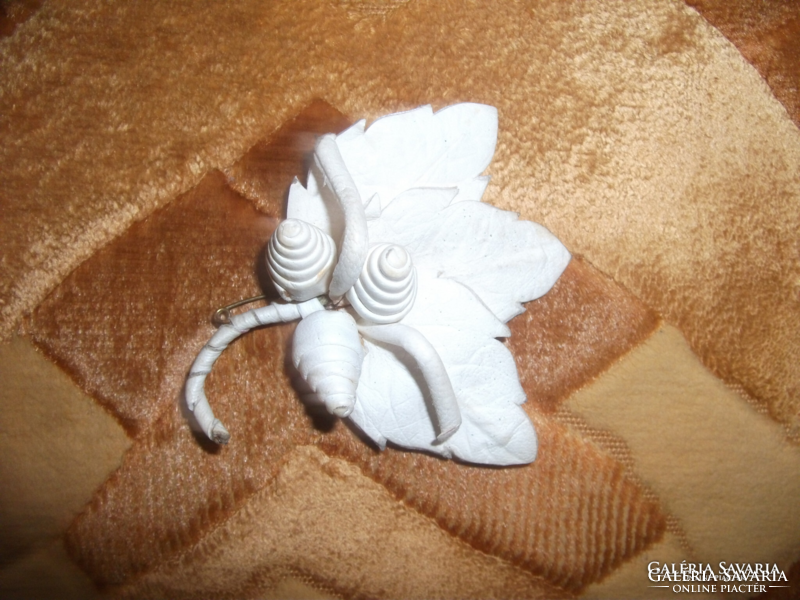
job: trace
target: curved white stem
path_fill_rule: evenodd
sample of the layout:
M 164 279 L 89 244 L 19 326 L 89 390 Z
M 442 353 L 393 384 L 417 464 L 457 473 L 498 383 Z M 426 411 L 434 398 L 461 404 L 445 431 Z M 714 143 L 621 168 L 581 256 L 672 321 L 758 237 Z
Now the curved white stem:
M 273 304 L 230 317 L 230 323 L 220 327 L 198 354 L 190 370 L 185 387 L 185 395 L 188 408 L 193 412 L 200 426 L 209 438 L 219 444 L 225 444 L 229 441 L 230 435 L 226 428 L 214 415 L 204 391 L 205 379 L 212 369 L 215 362 L 228 345 L 240 336 L 254 328 L 265 325 L 296 320 L 323 309 L 322 304 L 315 298 L 299 304 Z
M 317 141 L 314 154 L 316 162 L 337 199 L 344 213 L 344 229 L 338 261 L 334 269 L 329 291 L 331 301 L 338 302 L 357 280 L 366 258 L 369 245 L 367 224 L 365 211 L 360 195 L 339 151 L 334 133 L 323 136 Z
M 377 326 L 359 326 L 359 332 L 371 340 L 399 347 L 409 353 L 415 360 L 428 386 L 440 432 L 435 441 L 441 443 L 453 435 L 461 425 L 461 416 L 454 390 L 445 369 L 443 362 L 435 349 L 423 334 L 411 327 L 397 323 Z

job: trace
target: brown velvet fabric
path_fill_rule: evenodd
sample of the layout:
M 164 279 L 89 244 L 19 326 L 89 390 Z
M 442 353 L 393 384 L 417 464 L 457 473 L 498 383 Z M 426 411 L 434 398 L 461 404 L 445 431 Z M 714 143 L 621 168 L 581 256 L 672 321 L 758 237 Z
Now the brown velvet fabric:
M 511 321 L 510 327 L 512 334 L 508 342 L 518 366 L 522 384 L 528 397 L 535 398 L 539 409 L 547 412 L 557 408 L 559 401 L 597 376 L 628 349 L 643 341 L 653 332 L 659 321 L 657 315 L 626 290 L 600 273 L 580 257 L 574 257 L 551 291 L 538 301 L 527 305 L 526 312 Z
M 784 532 L 779 549 L 734 519 L 737 498 L 757 501 L 767 523 L 796 527 L 792 504 L 717 490 L 710 482 L 669 486 L 653 474 L 653 464 L 700 474 L 721 459 L 744 479 L 754 472 L 780 495 L 796 485 L 791 471 L 754 467 L 747 457 L 793 465 L 798 448 L 693 362 L 691 385 L 669 379 L 669 365 L 692 363 L 683 344 L 659 345 L 651 335 L 661 316 L 680 328 L 707 367 L 768 411 L 796 442 L 799 421 L 798 214 L 797 7 L 778 2 L 695 3 L 761 71 L 794 120 L 794 126 L 739 54 L 682 3 L 665 0 L 569 3 L 552 0 L 528 3 L 389 2 L 192 4 L 152 6 L 98 4 L 68 0 L 56 3 L 9 2 L 0 42 L 0 160 L 0 312 L 6 333 L 30 315 L 22 330 L 133 435 L 133 447 L 67 531 L 70 554 L 96 582 L 129 597 L 258 597 L 276 590 L 282 577 L 301 578 L 321 593 L 349 596 L 425 597 L 426 585 L 446 597 L 550 597 L 575 591 L 601 595 L 604 583 L 633 567 L 640 577 L 642 550 L 696 560 L 725 533 L 742 548 L 766 548 L 790 562 L 795 530 Z M 578 255 L 552 293 L 514 322 L 513 349 L 542 440 L 542 456 L 530 467 L 505 471 L 477 469 L 392 449 L 377 455 L 345 428 L 305 412 L 290 385 L 283 354 L 292 326 L 264 329 L 239 341 L 221 358 L 208 383 L 209 396 L 235 436 L 221 451 L 191 433 L 180 407 L 181 382 L 195 353 L 212 331 L 207 318 L 214 308 L 263 288 L 258 256 L 281 211 L 286 187 L 316 132 L 344 127 L 347 116 L 373 116 L 430 101 L 436 107 L 463 100 L 492 103 L 500 109 L 500 136 L 487 201 L 547 225 Z M 735 415 L 753 452 L 737 455 L 735 428 L 696 427 L 704 419 L 720 427 Z M 386 542 L 373 546 L 402 559 L 381 563 L 368 550 L 378 532 Z M 451 557 L 440 570 L 430 567 L 429 543 Z M 658 402 L 668 403 L 664 440 L 660 445 Z M 324 559 L 339 552 L 355 562 L 330 565 Z M 347 528 L 341 547 L 329 532 L 338 525 Z M 291 121 L 316 96 L 328 99 Z M 412 590 L 408 568 L 426 574 Z M 329 506 L 339 499 L 349 510 L 342 516 Z M 641 598 L 639 582 L 624 591 Z M 686 405 L 698 422 L 683 420 Z M 370 502 L 361 523 L 357 507 Z
M 84 264 L 48 297 L 30 321 L 34 340 L 75 378 L 78 384 L 112 410 L 133 435 L 156 419 L 165 405 L 176 400 L 174 386 L 165 389 L 164 381 L 181 382 L 201 340 L 209 335 L 209 309 L 259 292 L 255 272 L 261 248 L 278 221 L 258 213 L 225 185 L 223 176 L 217 172 L 210 174 L 197 188 L 144 222 L 135 224 L 127 233 Z M 200 276 L 210 279 L 202 295 L 197 292 Z
M 0 346 L 0 479 L 3 487 L 0 496 L 0 569 L 19 560 L 60 536 L 112 470 L 119 466 L 122 455 L 132 444 L 120 427 L 90 398 L 77 389 L 64 372 L 45 359 L 24 339 L 16 338 L 9 344 Z
M 41 6 L 42 0 L 7 0 L 0 3 L 0 38 L 11 35 L 16 27 L 30 18 Z
M 580 417 L 574 428 L 595 440 L 594 430 L 623 445 L 633 460 L 632 468 L 644 485 L 655 494 L 680 530 L 670 528 L 685 544 L 686 551 L 697 561 L 718 565 L 720 561 L 744 563 L 760 561 L 789 566 L 800 550 L 800 476 L 800 452 L 785 440 L 781 427 L 743 402 L 739 396 L 702 367 L 681 333 L 666 325 L 592 384 L 571 395 L 560 409 Z
M 383 487 L 363 476 L 357 466 L 327 456 L 317 448 L 299 447 L 290 453 L 274 482 L 254 495 L 248 504 L 176 560 L 166 561 L 118 590 L 122 598 L 264 598 L 266 590 L 273 589 L 272 598 L 309 598 L 308 589 L 329 598 L 396 598 L 413 599 L 440 598 L 509 599 L 523 598 L 556 600 L 573 596 L 525 570 L 474 549 L 437 526 L 432 520 L 394 500 Z M 305 594 L 277 594 L 280 581 L 302 581 L 306 586 Z
M 783 105 L 796 125 L 800 126 L 800 30 L 800 17 L 796 3 L 791 0 L 753 0 L 732 2 L 724 0 L 688 0 L 687 4 L 693 7 L 728 38 L 763 77 L 776 97 Z

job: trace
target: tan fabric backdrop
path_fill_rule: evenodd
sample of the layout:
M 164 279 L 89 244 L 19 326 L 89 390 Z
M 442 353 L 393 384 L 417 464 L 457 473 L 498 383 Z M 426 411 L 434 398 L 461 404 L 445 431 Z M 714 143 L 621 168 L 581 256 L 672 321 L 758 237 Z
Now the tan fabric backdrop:
M 69 0 L 6 3 L 0 45 L 0 245 L 2 461 L 0 589 L 20 597 L 106 593 L 129 597 L 659 597 L 671 591 L 648 587 L 647 562 L 777 562 L 789 575 L 789 587 L 770 591 L 798 594 L 800 545 L 800 133 L 797 127 L 800 11 L 790 3 L 695 3 L 741 51 L 693 9 L 678 1 L 475 3 L 400 1 L 186 3 L 149 6 Z M 340 130 L 353 120 L 429 103 L 438 108 L 462 100 L 497 105 L 501 126 L 486 201 L 548 226 L 577 257 L 552 292 L 513 321 L 510 343 L 543 445 L 537 463 L 518 470 L 479 469 L 392 449 L 377 454 L 340 424 L 305 413 L 283 365 L 291 326 L 254 331 L 226 352 L 208 382 L 211 400 L 235 433 L 230 446 L 217 451 L 192 434 L 178 399 L 191 358 L 212 332 L 208 317 L 215 307 L 259 291 L 265 282 L 257 260 L 316 134 Z

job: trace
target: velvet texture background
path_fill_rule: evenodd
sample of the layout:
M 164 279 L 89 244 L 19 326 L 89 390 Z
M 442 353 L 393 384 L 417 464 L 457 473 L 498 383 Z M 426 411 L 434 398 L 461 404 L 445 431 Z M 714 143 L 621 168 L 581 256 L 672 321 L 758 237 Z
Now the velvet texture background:
M 720 31 L 683 3 L 660 0 L 576 4 L 553 0 L 516 4 L 397 2 L 186 4 L 143 7 L 77 1 L 5 3 L 0 54 L 3 170 L 0 174 L 1 314 L 7 340 L 0 348 L 3 472 L 0 588 L 8 595 L 149 597 L 659 597 L 672 592 L 647 587 L 646 562 L 779 562 L 792 587 L 768 592 L 797 594 L 800 551 L 800 286 L 800 134 L 798 130 L 798 10 L 790 3 L 693 3 Z M 512 322 L 511 347 L 541 441 L 540 459 L 522 469 L 482 469 L 392 449 L 379 454 L 340 423 L 305 410 L 297 399 L 285 359 L 291 324 L 246 335 L 223 355 L 208 382 L 209 398 L 234 435 L 228 448 L 214 448 L 193 433 L 179 401 L 183 379 L 196 352 L 212 332 L 207 316 L 219 305 L 269 289 L 259 257 L 281 214 L 291 177 L 301 176 L 316 134 L 344 129 L 350 121 L 432 102 L 435 108 L 465 99 L 497 105 L 501 132 L 486 200 L 550 227 L 576 256 L 552 292 Z

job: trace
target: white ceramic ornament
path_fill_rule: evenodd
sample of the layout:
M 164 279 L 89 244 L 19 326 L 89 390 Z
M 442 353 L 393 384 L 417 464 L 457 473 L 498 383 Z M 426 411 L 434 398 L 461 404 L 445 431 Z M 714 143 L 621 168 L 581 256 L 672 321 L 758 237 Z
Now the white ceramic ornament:
M 293 364 L 311 389 L 325 405 L 330 413 L 340 417 L 347 417 L 352 412 L 356 399 L 356 391 L 361 371 L 364 352 L 355 321 L 349 314 L 343 311 L 319 311 L 310 315 L 298 324 L 293 341 Z
M 571 260 L 567 250 L 546 228 L 480 202 L 489 178 L 481 175 L 495 151 L 498 113 L 490 106 L 469 103 L 451 106 L 434 113 L 429 105 L 378 119 L 367 129 L 363 120 L 339 135 L 319 138 L 306 188 L 295 180 L 290 189 L 287 218 L 274 233 L 268 248 L 268 268 L 285 304 L 277 303 L 232 317 L 201 350 L 187 378 L 186 400 L 207 436 L 220 443 L 227 443 L 230 434 L 213 414 L 202 386 L 217 357 L 233 339 L 257 326 L 301 318 L 293 342 L 293 362 L 311 390 L 310 401 L 323 404 L 330 413 L 349 419 L 382 449 L 387 443 L 478 464 L 511 465 L 533 462 L 537 451 L 536 431 L 520 405 L 526 400 L 510 351 L 497 339 L 511 335 L 505 323 L 524 310 L 522 303 L 538 298 L 550 289 Z

